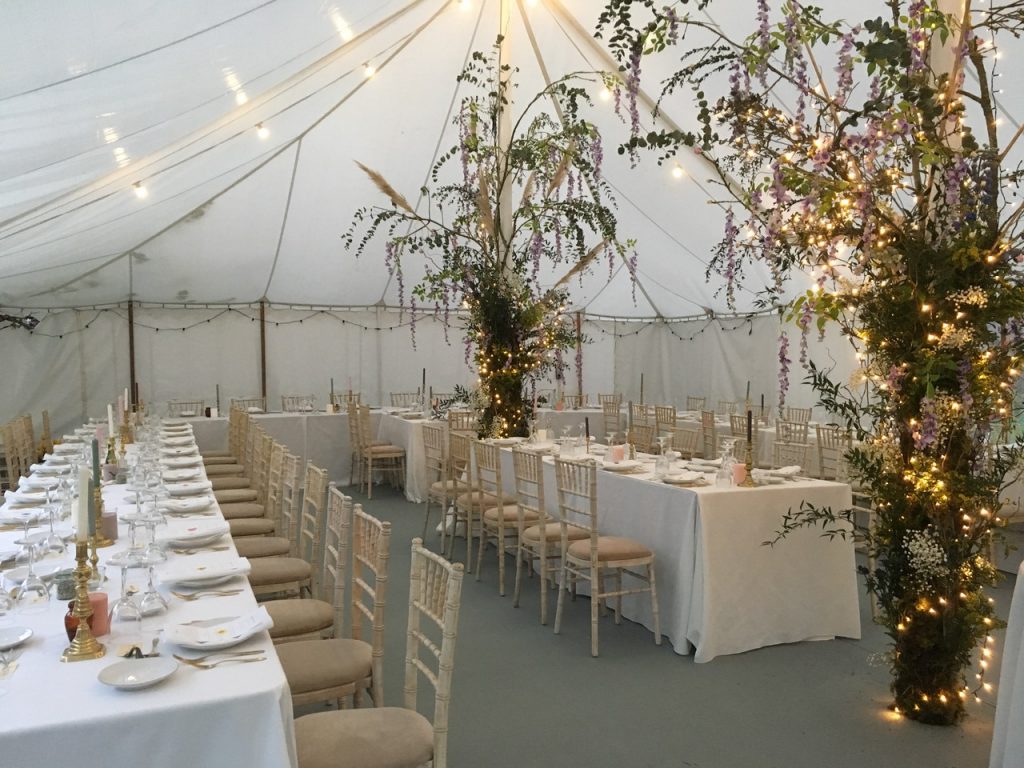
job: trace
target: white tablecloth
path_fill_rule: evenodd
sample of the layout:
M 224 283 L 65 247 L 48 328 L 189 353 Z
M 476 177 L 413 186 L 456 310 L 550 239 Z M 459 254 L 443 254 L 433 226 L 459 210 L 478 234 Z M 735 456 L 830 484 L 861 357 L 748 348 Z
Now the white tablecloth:
M 999 683 L 997 691 L 997 703 L 990 763 L 990 768 L 1024 768 L 1024 590 L 1021 585 L 1024 574 L 1024 563 L 1018 571 L 1006 632 Z
M 0 702 L 0 766 L 11 768 L 70 765 L 104 767 L 142 765 L 152 768 L 180 768 L 184 766 L 238 766 L 272 768 L 296 765 L 291 697 L 284 675 L 266 631 L 241 645 L 238 649 L 264 648 L 269 658 L 257 664 L 229 665 L 207 671 L 182 667 L 159 686 L 132 692 L 118 691 L 98 683 L 97 672 L 119 660 L 110 648 L 102 659 L 62 664 L 59 656 L 68 643 L 63 623 L 67 603 L 54 600 L 43 614 L 15 615 L 14 622 L 32 628 L 36 635 L 27 642 L 16 672 L 2 683 L 9 691 Z M 244 588 L 241 595 L 188 603 L 173 599 L 167 615 L 145 620 L 142 632 L 153 631 L 166 622 L 239 615 L 255 609 L 256 602 L 244 576 L 223 586 Z M 122 507 L 123 485 L 104 488 L 105 508 Z M 109 568 L 111 579 L 106 588 L 111 604 L 120 591 L 118 568 Z M 122 526 L 122 538 L 112 547 L 101 551 L 101 563 L 124 546 L 128 526 Z M 0 532 L 0 545 L 9 545 L 18 533 Z M 159 646 L 163 655 L 179 651 L 176 646 Z
M 420 503 L 426 499 L 430 481 L 427 470 L 423 433 L 423 425 L 431 422 L 425 419 L 408 419 L 385 413 L 380 413 L 376 438 L 404 448 L 406 453 L 405 497 L 411 502 Z M 439 424 L 447 424 L 439 420 Z
M 849 485 L 812 480 L 753 488 L 680 488 L 649 480 L 650 475 L 623 475 L 600 470 L 598 474 L 599 524 L 602 534 L 634 538 L 654 549 L 661 629 L 677 653 L 687 654 L 694 650 L 698 662 L 774 644 L 833 637 L 860 638 L 860 615 L 853 541 L 823 538 L 818 527 L 795 532 L 774 547 L 762 546 L 781 527 L 783 514 L 804 500 L 838 510 L 851 506 Z M 623 612 L 627 618 L 653 628 L 648 594 L 624 597 Z M 548 459 L 545 468 L 545 503 L 551 516 L 558 515 L 553 460 Z M 511 451 L 503 451 L 503 483 L 509 493 L 515 491 Z

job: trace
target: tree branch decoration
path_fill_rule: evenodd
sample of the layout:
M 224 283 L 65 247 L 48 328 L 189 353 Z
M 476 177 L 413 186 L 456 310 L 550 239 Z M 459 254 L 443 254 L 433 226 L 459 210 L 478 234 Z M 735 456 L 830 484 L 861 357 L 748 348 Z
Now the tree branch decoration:
M 343 241 L 362 256 L 375 237 L 384 237 L 385 263 L 397 281 L 401 305 L 429 302 L 443 309 L 446 327 L 455 308 L 468 311 L 465 336 L 468 363 L 473 356 L 487 404 L 481 415 L 481 435 L 525 436 L 532 406 L 524 400 L 524 384 L 554 372 L 561 376 L 562 352 L 578 342 L 567 311 L 569 284 L 601 260 L 627 259 L 633 243 L 618 240 L 611 193 L 602 175 L 603 144 L 595 127 L 581 117 L 580 109 L 590 103 L 585 83 L 601 79 L 597 75 L 573 74 L 559 79 L 528 100 L 512 121 L 515 69 L 497 67 L 494 56 L 476 51 L 458 79 L 475 90 L 463 99 L 455 121 L 460 141 L 440 157 L 429 174 L 432 184 L 421 189 L 422 206 L 413 207 L 380 173 L 359 164 L 392 205 L 360 208 Z M 402 269 L 411 257 L 425 264 L 425 277 L 407 292 Z M 543 265 L 568 268 L 564 276 L 552 285 L 544 285 Z M 557 118 L 542 109 L 548 103 L 556 105 Z
M 1022 356 L 1021 207 L 1014 202 L 1021 171 L 1006 160 L 1021 132 L 1001 146 L 992 83 L 998 33 L 1020 34 L 1024 2 L 1004 2 L 993 13 L 948 0 L 887 0 L 885 15 L 853 23 L 825 19 L 821 9 L 787 0 L 774 20 L 767 0 L 755 0 L 757 27 L 745 40 L 731 40 L 699 14 L 712 0 L 666 6 L 647 0 L 609 0 L 598 24 L 631 81 L 639 76 L 641 55 L 656 55 L 678 44 L 682 65 L 665 86 L 662 99 L 690 90 L 697 105 L 697 127 L 689 132 L 633 131 L 621 152 L 655 151 L 661 161 L 683 150 L 701 153 L 732 210 L 711 267 L 733 282 L 754 259 L 769 266 L 775 281 L 764 290 L 766 303 L 783 299 L 786 277 L 796 270 L 811 275 L 811 289 L 790 303 L 787 318 L 802 336 L 835 323 L 853 346 L 861 366 L 852 382 L 834 382 L 800 354 L 821 402 L 856 440 L 846 457 L 852 477 L 874 501 L 875 528 L 859 532 L 878 564 L 866 577 L 891 640 L 892 691 L 896 711 L 926 723 L 953 724 L 963 717 L 966 702 L 983 684 L 996 616 L 984 589 L 997 578 L 989 553 L 999 525 L 1000 488 L 1022 445 L 1011 445 L 1013 398 Z M 787 515 L 781 534 L 800 526 L 821 525 L 828 534 L 851 535 L 851 512 L 804 507 Z M 788 385 L 788 333 L 780 335 L 780 397 Z M 981 669 L 968 685 L 967 672 L 976 651 Z M 685 48 L 684 40 L 702 34 L 701 44 Z

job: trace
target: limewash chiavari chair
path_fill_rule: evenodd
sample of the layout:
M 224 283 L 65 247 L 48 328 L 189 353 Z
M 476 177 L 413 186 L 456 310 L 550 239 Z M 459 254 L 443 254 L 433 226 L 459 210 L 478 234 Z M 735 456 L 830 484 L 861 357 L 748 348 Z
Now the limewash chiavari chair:
M 578 580 L 589 581 L 591 590 L 591 656 L 598 656 L 598 626 L 599 610 L 609 598 L 615 597 L 615 624 L 621 624 L 621 600 L 624 595 L 649 593 L 656 645 L 661 645 L 660 619 L 657 600 L 653 550 L 633 539 L 599 535 L 596 464 L 592 461 L 570 461 L 555 459 L 555 468 L 561 536 L 561 574 L 554 631 L 560 633 L 566 590 L 575 593 Z M 623 574 L 628 574 L 645 585 L 637 588 L 622 588 Z M 570 542 L 570 526 L 575 526 L 589 534 L 585 538 Z M 606 582 L 613 582 L 612 590 L 605 589 Z
M 631 422 L 634 426 L 640 424 L 649 424 L 651 420 L 651 410 L 649 406 L 637 403 L 630 403 L 630 410 Z
M 810 408 L 805 408 L 788 406 L 784 408 L 786 421 L 806 423 L 810 420 L 812 409 Z
M 676 421 L 677 415 L 675 406 L 669 405 L 654 407 L 655 417 L 655 437 L 665 435 L 669 435 L 676 429 Z
M 466 491 L 458 495 L 455 500 L 456 528 L 459 522 L 464 522 L 467 542 L 466 557 L 466 570 L 470 571 L 472 567 L 473 538 L 482 519 L 485 509 L 514 503 L 514 499 L 503 495 L 493 494 L 479 487 L 476 483 L 472 483 Z M 449 432 L 449 446 L 453 469 L 458 475 L 468 477 L 472 465 L 471 456 L 473 442 L 468 436 Z M 454 549 L 454 531 L 449 546 L 450 551 Z
M 706 398 L 702 396 L 686 396 L 686 410 L 695 412 L 704 410 L 705 408 Z
M 53 443 L 49 413 L 45 408 L 42 412 L 42 425 L 38 453 L 40 457 L 52 452 Z
M 480 581 L 486 544 L 489 537 L 494 539 L 498 555 L 499 585 L 499 595 L 505 596 L 505 556 L 508 538 L 518 539 L 520 510 L 514 498 L 506 497 L 503 491 L 500 448 L 495 444 L 477 440 L 473 447 L 476 463 L 477 489 L 487 497 L 499 500 L 494 505 L 488 506 L 482 501 L 481 526 L 477 559 L 476 580 Z M 521 514 L 530 525 L 538 521 L 535 511 L 525 510 Z M 511 549 L 517 550 L 517 545 Z
M 804 470 L 807 466 L 807 460 L 809 455 L 810 445 L 805 443 L 797 443 L 776 441 L 772 447 L 772 468 L 779 468 L 789 466 L 799 466 Z
M 19 455 L 20 463 L 19 476 L 28 476 L 31 472 L 31 465 L 39 459 L 36 453 L 37 448 L 34 436 L 34 429 L 31 414 L 20 417 L 17 421 L 16 428 L 17 438 L 19 442 Z
M 620 408 L 622 403 L 623 397 L 621 393 L 611 393 L 609 394 L 597 394 L 598 401 L 602 406 L 606 404 L 614 404 L 616 408 Z
M 198 417 L 204 415 L 204 400 L 172 400 L 168 402 L 168 415 L 171 417 L 179 417 L 183 418 Z
M 246 428 L 248 424 L 248 414 L 232 405 L 228 418 L 228 450 L 207 451 L 202 453 L 203 464 L 208 467 L 219 464 L 236 464 L 240 460 L 236 457 L 242 456 L 238 440 L 239 432 Z
M 391 392 L 390 397 L 391 407 L 412 407 L 419 405 L 421 396 L 417 390 L 416 392 Z
M 732 415 L 737 413 L 737 403 L 734 401 L 729 401 L 719 400 L 716 411 L 717 415 Z
M 583 394 L 571 395 L 568 394 L 564 395 L 565 407 L 574 410 L 587 407 L 588 399 L 588 395 L 584 392 Z
M 819 466 L 819 479 L 834 480 L 838 479 L 845 469 L 845 454 L 851 445 L 851 440 L 848 432 L 837 425 L 819 425 L 815 425 Z
M 621 423 L 620 404 L 613 402 L 602 403 L 603 418 L 605 433 L 609 435 L 620 432 Z
M 777 420 L 776 425 L 776 442 L 801 443 L 808 443 L 809 430 L 809 426 L 807 422 L 797 422 L 785 420 Z
M 715 413 L 712 411 L 705 410 L 701 412 L 701 433 L 702 457 L 706 459 L 713 459 L 717 457 L 717 438 Z
M 252 444 L 251 457 L 245 476 L 231 477 L 215 477 L 210 480 L 215 493 L 220 493 L 223 497 L 228 489 L 243 490 L 255 494 L 255 498 L 249 500 L 227 501 L 222 504 L 222 511 L 227 519 L 243 517 L 265 517 L 266 492 L 269 480 L 269 466 L 274 440 L 261 429 L 253 429 L 252 434 Z
M 862 515 L 864 519 L 864 531 L 873 532 L 877 523 L 875 506 L 870 496 L 858 489 L 854 489 L 853 494 L 852 516 L 855 526 L 862 525 L 858 520 Z M 877 563 L 874 551 L 871 547 L 866 545 L 862 534 L 857 536 L 857 550 L 867 553 L 868 573 L 874 573 Z M 877 617 L 879 608 L 877 596 L 872 590 L 868 594 L 871 613 L 873 619 Z
M 316 410 L 316 396 L 313 394 L 300 394 L 296 395 L 281 395 L 282 412 L 312 412 Z
M 651 424 L 634 423 L 633 427 L 629 431 L 627 437 L 627 442 L 633 445 L 637 451 L 645 453 L 652 453 L 654 441 L 654 426 Z
M 246 396 L 231 399 L 230 404 L 231 408 L 238 408 L 247 413 L 261 413 L 266 412 L 266 398 L 262 396 Z
M 519 607 L 523 566 L 532 574 L 534 562 L 538 565 L 540 594 L 540 620 L 542 625 L 547 625 L 548 607 L 548 592 L 558 571 L 555 561 L 560 559 L 561 526 L 546 514 L 544 487 L 543 460 L 540 454 L 515 447 L 513 451 L 516 494 L 518 504 L 516 564 L 514 607 Z M 568 538 L 572 541 L 589 537 L 587 532 L 574 526 L 568 530 Z
M 386 766 L 390 768 L 413 768 L 428 764 L 435 768 L 447 768 L 448 723 L 459 609 L 464 571 L 461 564 L 454 564 L 423 548 L 420 538 L 412 542 L 408 622 L 405 665 L 404 706 L 324 712 L 299 717 L 295 722 L 298 763 L 303 768 L 336 768 L 340 754 L 352 766 Z M 421 673 L 434 687 L 433 722 L 416 712 L 419 677 Z
M 384 699 L 383 683 L 384 625 L 388 572 L 391 525 L 365 513 L 357 503 L 352 516 L 352 589 L 350 609 L 351 625 L 349 638 L 338 637 L 290 642 L 278 648 L 278 654 L 291 690 L 293 705 L 338 700 L 352 696 L 354 705 L 361 706 L 363 690 L 369 690 L 375 707 L 382 707 Z M 369 625 L 370 641 L 363 639 L 364 620 Z
M 351 404 L 359 405 L 361 402 L 361 392 L 337 392 L 330 395 L 331 402 L 335 407 L 339 408 L 346 407 Z
M 236 464 L 223 465 L 219 464 L 207 468 L 207 472 L 219 468 L 225 468 L 232 473 L 241 470 L 241 474 L 225 475 L 214 475 L 211 480 L 215 497 L 220 505 L 243 502 L 258 502 L 258 494 L 254 486 L 253 478 L 261 436 L 264 431 L 255 422 L 249 421 L 245 432 L 240 461 Z
M 267 472 L 267 487 L 264 507 L 265 513 L 264 518 L 240 518 L 237 524 L 238 532 L 232 531 L 232 536 L 236 538 L 235 545 L 239 555 L 248 558 L 291 555 L 293 548 L 293 544 L 290 538 L 291 531 L 282 511 L 283 490 L 286 450 L 283 444 L 273 441 Z M 276 535 L 247 534 L 244 529 L 247 525 L 240 522 L 246 519 L 265 520 L 270 522 Z
M 258 558 L 251 562 L 251 569 L 248 576 L 251 588 L 257 596 L 280 593 L 313 595 L 317 593 L 319 576 L 313 564 L 319 566 L 321 555 L 322 530 L 326 504 L 327 476 L 326 470 L 317 467 L 310 462 L 306 465 L 305 488 L 301 509 L 298 542 L 298 557 L 285 556 Z
M 232 537 L 236 539 L 236 543 L 249 538 L 263 538 L 278 531 L 280 538 L 286 539 L 289 545 L 287 551 L 279 554 L 297 557 L 297 535 L 301 493 L 302 471 L 302 463 L 300 458 L 289 453 L 285 450 L 283 455 L 280 482 L 280 502 L 278 506 L 279 514 L 276 519 L 271 516 L 260 518 L 241 518 L 228 521 Z M 276 535 L 271 541 L 277 540 Z
M 229 503 L 221 503 L 221 511 L 228 523 L 233 538 L 263 539 L 281 531 L 280 505 L 276 511 L 271 503 L 274 442 L 269 436 L 260 436 L 261 447 L 254 455 L 253 464 L 257 479 L 254 488 L 239 490 L 218 491 L 215 495 L 249 492 L 256 493 L 256 499 Z M 265 539 L 265 543 L 253 543 L 244 545 L 257 557 L 287 554 L 288 550 L 279 537 Z M 283 450 L 279 453 L 282 469 L 279 484 L 283 485 L 287 458 Z
M 429 525 L 431 503 L 436 502 L 440 507 L 441 533 L 442 537 L 441 550 L 445 551 L 447 528 L 447 513 L 449 506 L 458 495 L 469 490 L 470 484 L 453 472 L 447 445 L 447 432 L 440 423 L 428 423 L 423 426 L 425 460 L 430 484 L 427 495 L 424 522 L 424 538 Z
M 323 564 L 320 583 L 320 593 L 310 598 L 270 600 L 263 603 L 274 623 L 269 633 L 275 644 L 329 637 L 342 637 L 344 629 L 345 601 L 349 560 L 353 506 L 352 499 L 331 484 L 327 497 L 327 522 L 325 534 Z
M 699 445 L 701 437 L 701 433 L 696 430 L 688 429 L 678 428 L 672 432 L 672 438 L 671 449 L 679 453 L 681 458 L 686 459 L 690 459 L 699 453 Z
M 730 428 L 731 434 L 734 439 L 734 456 L 739 462 L 744 460 L 746 448 L 747 424 L 746 414 L 734 414 L 730 415 Z M 751 447 L 752 461 L 756 467 L 758 461 L 758 449 L 760 445 L 759 424 L 756 418 L 751 418 L 751 431 L 752 443 Z
M 476 436 L 479 428 L 478 420 L 476 415 L 473 411 L 459 410 L 449 410 L 447 414 L 449 433 L 460 433 L 466 435 Z
M 404 483 L 406 454 L 405 449 L 400 446 L 373 440 L 370 436 L 370 418 L 368 405 L 353 406 L 357 412 L 357 442 L 361 456 L 365 461 L 366 494 L 368 499 L 372 499 L 372 491 L 374 468 L 374 461 L 378 462 L 377 471 L 391 475 L 396 487 L 401 487 Z

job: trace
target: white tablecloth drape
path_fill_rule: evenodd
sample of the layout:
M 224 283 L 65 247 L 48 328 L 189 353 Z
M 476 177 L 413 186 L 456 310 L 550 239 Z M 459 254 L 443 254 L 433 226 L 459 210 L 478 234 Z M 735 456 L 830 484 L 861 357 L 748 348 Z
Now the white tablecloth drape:
M 1024 576 L 1024 563 L 1017 572 L 1017 580 L 1009 614 L 1002 659 L 990 762 L 990 768 L 1024 768 L 1024 589 L 1020 588 Z
M 14 622 L 31 628 L 35 634 L 26 644 L 15 673 L 2 683 L 9 691 L 0 702 L 0 764 L 5 768 L 75 765 L 83 768 L 140 765 L 150 768 L 180 768 L 184 766 L 246 766 L 250 768 L 278 768 L 296 765 L 291 697 L 284 675 L 266 631 L 241 645 L 239 649 L 264 648 L 269 658 L 256 664 L 228 665 L 209 671 L 180 667 L 171 678 L 152 688 L 129 692 L 107 688 L 96 679 L 100 669 L 120 661 L 109 644 L 106 657 L 96 660 L 62 664 L 59 656 L 68 643 L 63 623 L 67 603 L 54 600 L 43 614 L 15 615 Z M 255 610 L 256 602 L 243 576 L 223 586 L 243 588 L 241 595 L 188 603 L 172 599 L 168 614 L 143 621 L 144 636 L 169 622 L 239 615 Z M 124 502 L 124 485 L 104 488 L 105 508 L 134 508 Z M 111 578 L 106 587 L 111 603 L 120 591 L 118 569 L 108 568 Z M 122 537 L 112 548 L 101 550 L 101 563 L 125 546 L 126 526 L 121 527 Z M 19 533 L 0 533 L 0 546 L 9 545 Z M 179 651 L 175 646 L 160 646 L 163 655 Z

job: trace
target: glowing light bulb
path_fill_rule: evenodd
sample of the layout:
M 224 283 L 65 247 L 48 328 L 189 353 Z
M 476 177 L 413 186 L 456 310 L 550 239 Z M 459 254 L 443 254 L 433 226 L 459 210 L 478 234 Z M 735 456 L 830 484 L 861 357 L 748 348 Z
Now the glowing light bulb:
M 368 62 L 364 64 L 363 71 L 364 77 L 368 78 L 372 78 L 376 73 L 376 68 L 370 63 Z
M 677 162 L 672 169 L 672 174 L 674 178 L 679 179 L 683 178 L 685 175 L 685 170 Z
M 148 195 L 148 191 L 144 185 L 140 182 L 135 182 L 133 185 L 133 189 L 137 198 L 141 199 L 145 199 Z
M 269 129 L 262 123 L 258 123 L 255 127 L 256 127 L 257 136 L 262 140 L 265 140 L 269 137 L 270 133 Z

